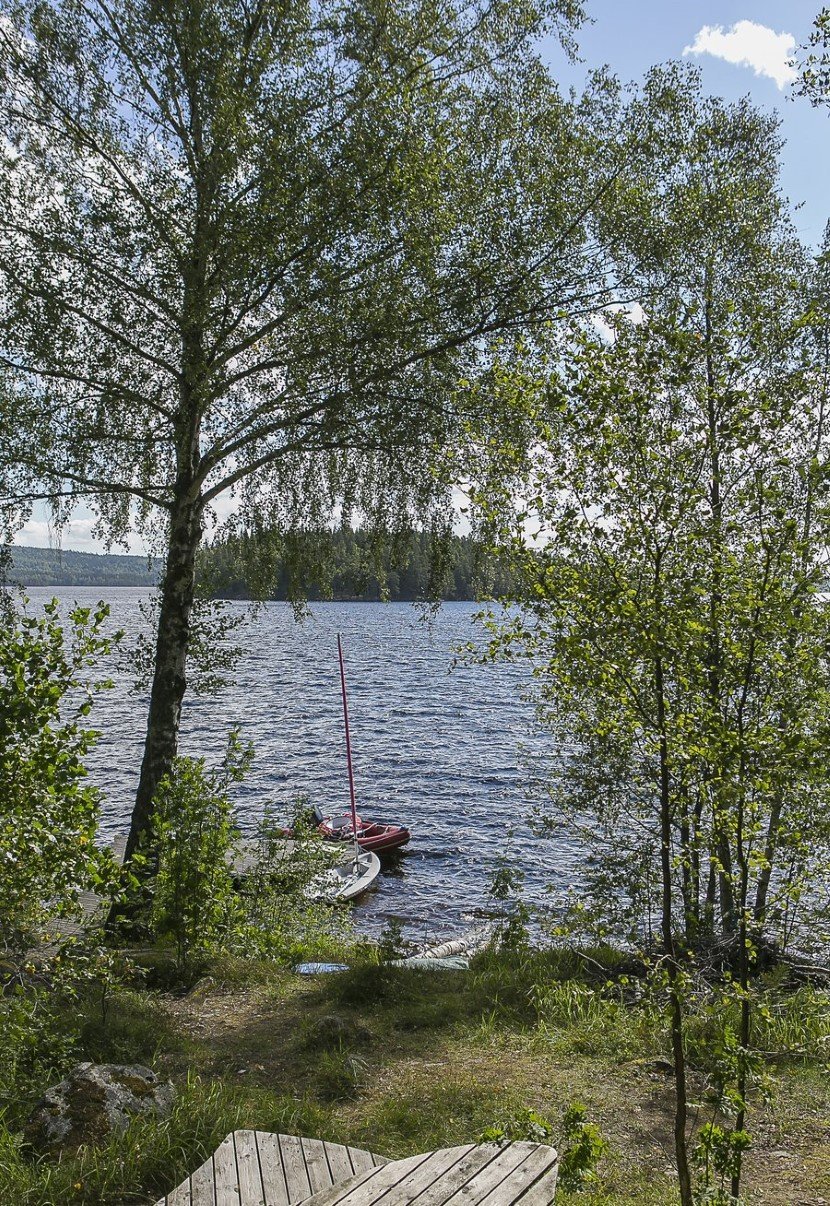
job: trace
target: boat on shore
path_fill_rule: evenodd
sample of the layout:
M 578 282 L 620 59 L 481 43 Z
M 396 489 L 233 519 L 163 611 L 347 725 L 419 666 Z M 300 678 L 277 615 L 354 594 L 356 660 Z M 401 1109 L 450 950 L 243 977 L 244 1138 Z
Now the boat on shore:
M 336 852 L 332 851 L 329 865 L 316 872 L 305 886 L 304 893 L 308 899 L 323 902 L 354 901 L 367 892 L 377 880 L 381 867 L 377 851 L 398 848 L 409 840 L 410 834 L 402 826 L 363 821 L 357 814 L 342 642 L 338 633 L 338 651 L 351 811 L 347 815 L 326 817 L 316 806 L 314 812 L 319 836 L 341 846 Z M 303 841 L 316 840 L 313 834 L 307 839 L 289 829 L 284 829 L 278 843 L 280 850 L 279 858 L 289 858 Z M 257 852 L 249 847 L 244 857 L 237 860 L 236 870 L 238 874 L 249 873 L 256 864 Z
M 402 847 L 410 840 L 410 832 L 403 825 L 365 820 L 357 814 L 344 660 L 341 636 L 338 632 L 337 641 L 350 799 L 350 812 L 341 814 L 327 815 L 316 805 L 313 810 L 319 831 L 326 840 L 334 842 L 349 842 L 354 846 L 356 858 L 359 850 L 376 854 L 387 853 Z

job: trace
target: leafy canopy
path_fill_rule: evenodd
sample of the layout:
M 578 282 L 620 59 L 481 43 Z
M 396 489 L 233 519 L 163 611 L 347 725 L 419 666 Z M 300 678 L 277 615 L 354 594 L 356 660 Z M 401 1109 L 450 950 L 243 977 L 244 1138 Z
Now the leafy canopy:
M 582 254 L 593 183 L 580 149 L 582 118 L 559 94 L 531 48 L 535 38 L 550 26 L 567 41 L 582 12 L 576 0 L 374 3 L 189 0 L 180 3 L 56 0 L 12 4 L 0 31 L 0 111 L 5 137 L 0 159 L 0 266 L 4 358 L 9 382 L 0 447 L 3 497 L 17 508 L 44 496 L 58 508 L 84 494 L 117 538 L 136 522 L 163 537 L 167 513 L 184 500 L 205 507 L 236 487 L 254 515 L 266 510 L 275 522 L 323 522 L 338 498 L 344 511 L 388 522 L 444 496 L 433 471 L 456 420 L 449 391 L 500 330 L 540 319 L 596 288 Z

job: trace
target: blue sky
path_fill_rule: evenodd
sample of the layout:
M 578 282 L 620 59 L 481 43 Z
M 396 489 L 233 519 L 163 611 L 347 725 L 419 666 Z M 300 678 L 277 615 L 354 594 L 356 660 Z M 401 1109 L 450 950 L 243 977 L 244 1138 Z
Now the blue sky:
M 687 48 L 697 48 L 684 57 L 700 66 L 705 89 L 731 100 L 748 94 L 757 105 L 780 113 L 784 141 L 782 185 L 793 207 L 795 223 L 804 242 L 817 246 L 830 214 L 830 110 L 814 110 L 806 100 L 793 96 L 788 80 L 787 57 L 807 41 L 822 0 L 803 0 L 733 3 L 722 0 L 688 3 L 671 0 L 586 0 L 591 21 L 578 34 L 581 63 L 571 64 L 556 43 L 544 42 L 542 51 L 560 85 L 580 87 L 588 71 L 606 64 L 624 81 L 639 81 L 652 64 L 683 58 Z M 102 544 L 92 536 L 90 512 L 81 507 L 61 538 L 62 547 L 103 552 Z M 55 542 L 43 510 L 39 510 L 16 538 L 17 544 L 48 545 Z M 144 551 L 141 540 L 132 541 L 132 551 Z
M 561 85 L 581 85 L 587 70 L 607 64 L 623 81 L 639 81 L 652 64 L 683 58 L 685 48 L 698 45 L 712 49 L 684 56 L 701 68 L 705 89 L 731 100 L 748 94 L 759 107 L 777 110 L 782 119 L 782 134 L 786 142 L 783 154 L 782 185 L 794 208 L 796 225 L 804 241 L 815 246 L 820 240 L 830 212 L 830 110 L 813 109 L 807 100 L 793 96 L 791 87 L 753 69 L 752 65 L 739 65 L 716 56 L 725 53 L 733 58 L 746 54 L 762 69 L 779 74 L 785 62 L 787 45 L 796 47 L 806 43 L 822 0 L 801 0 L 733 3 L 719 0 L 686 3 L 676 0 L 585 0 L 592 23 L 585 25 L 578 35 L 582 64 L 570 65 L 559 48 L 548 41 L 544 47 L 545 56 Z

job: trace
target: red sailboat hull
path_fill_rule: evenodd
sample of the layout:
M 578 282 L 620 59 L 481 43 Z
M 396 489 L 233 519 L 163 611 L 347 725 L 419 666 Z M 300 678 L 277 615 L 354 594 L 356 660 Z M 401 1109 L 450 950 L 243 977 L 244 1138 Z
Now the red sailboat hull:
M 410 832 L 402 826 L 362 820 L 357 813 L 346 687 L 345 669 L 341 637 L 338 633 L 337 641 L 350 797 L 350 813 L 343 815 L 326 816 L 316 805 L 314 811 L 318 824 L 318 830 L 325 839 L 341 842 L 351 842 L 365 851 L 377 854 L 398 849 L 410 841 Z
M 400 848 L 410 841 L 410 831 L 400 825 L 365 821 L 356 815 L 356 843 L 363 849 L 380 853 L 387 852 Z M 322 836 L 331 841 L 353 841 L 355 836 L 351 816 L 321 818 L 318 829 Z

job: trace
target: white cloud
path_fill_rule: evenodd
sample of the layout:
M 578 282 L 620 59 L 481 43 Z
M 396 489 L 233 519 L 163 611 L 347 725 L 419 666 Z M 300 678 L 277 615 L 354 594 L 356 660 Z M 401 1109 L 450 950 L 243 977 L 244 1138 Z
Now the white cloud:
M 796 39 L 791 33 L 777 33 L 771 28 L 749 20 L 740 20 L 727 29 L 720 26 L 703 26 L 697 34 L 694 43 L 685 47 L 682 54 L 709 54 L 735 65 L 751 67 L 756 75 L 769 77 L 781 90 L 797 76 L 791 61 L 797 45 Z
M 602 312 L 595 312 L 590 317 L 590 323 L 599 336 L 608 343 L 613 343 L 616 339 L 616 335 L 614 330 L 604 316 Z
M 56 532 L 53 526 L 47 521 L 31 519 L 15 534 L 13 544 L 43 548 L 55 548 L 76 549 L 80 551 L 98 551 L 98 542 L 92 534 L 93 521 L 88 519 L 72 520 L 60 534 Z
M 239 512 L 241 504 L 239 499 L 231 488 L 218 495 L 211 503 L 208 515 L 207 525 L 209 529 L 222 525 L 230 518 Z

